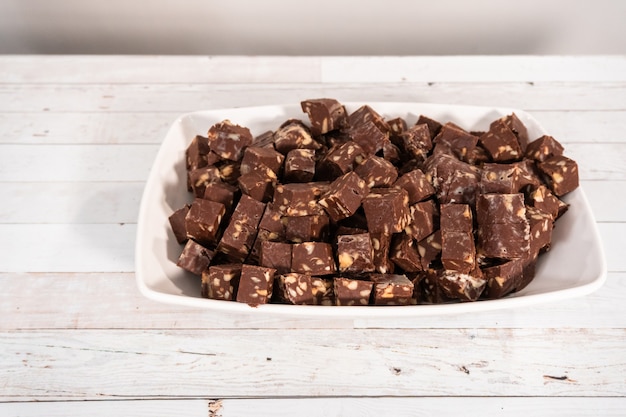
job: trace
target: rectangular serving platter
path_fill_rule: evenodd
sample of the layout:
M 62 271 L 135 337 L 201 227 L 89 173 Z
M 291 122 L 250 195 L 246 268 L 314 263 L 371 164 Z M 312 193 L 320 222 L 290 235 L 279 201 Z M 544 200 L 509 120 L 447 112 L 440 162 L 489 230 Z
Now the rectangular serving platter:
M 276 130 L 281 123 L 290 118 L 302 119 L 306 124 L 309 120 L 298 104 L 293 104 L 200 111 L 182 115 L 175 120 L 163 141 L 149 175 L 140 204 L 135 250 L 135 271 L 138 288 L 144 296 L 160 302 L 201 308 L 223 312 L 244 312 L 256 314 L 275 314 L 287 317 L 299 316 L 348 318 L 359 317 L 393 318 L 447 314 L 461 314 L 506 308 L 520 308 L 538 303 L 548 303 L 589 294 L 601 287 L 606 278 L 606 260 L 594 217 L 584 191 L 581 187 L 563 197 L 570 209 L 555 223 L 551 251 L 539 257 L 535 279 L 523 290 L 501 299 L 449 304 L 398 306 L 307 306 L 270 304 L 254 307 L 241 303 L 202 298 L 200 292 L 200 278 L 177 267 L 175 263 L 182 249 L 174 237 L 167 218 L 176 210 L 193 199 L 186 189 L 185 149 L 196 134 L 205 135 L 211 125 L 226 119 L 236 124 L 248 127 L 255 136 L 270 130 Z M 421 114 L 442 122 L 453 122 L 465 129 L 475 131 L 487 130 L 491 121 L 514 112 L 526 126 L 531 141 L 547 133 L 530 114 L 518 109 L 420 103 L 373 102 L 368 103 L 343 103 L 349 113 L 361 106 L 367 104 L 387 119 L 403 117 L 411 126 Z

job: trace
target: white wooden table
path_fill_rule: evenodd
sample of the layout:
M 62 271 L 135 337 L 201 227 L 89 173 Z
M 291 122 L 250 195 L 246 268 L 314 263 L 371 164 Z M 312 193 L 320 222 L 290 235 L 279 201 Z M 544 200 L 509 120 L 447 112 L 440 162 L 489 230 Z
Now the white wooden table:
M 626 167 L 626 57 L 436 57 L 378 58 L 352 57 L 143 57 L 3 56 L 0 65 L 0 416 L 68 415 L 303 416 L 506 415 L 623 416 L 626 412 Z M 134 281 L 134 245 L 138 205 L 148 171 L 169 125 L 180 114 L 195 110 L 283 103 L 324 96 L 355 102 L 408 101 L 512 107 L 528 111 L 565 145 L 566 153 L 580 163 L 582 185 L 591 201 L 607 254 L 609 274 L 605 286 L 591 295 L 547 305 L 458 316 L 453 315 L 406 320 L 326 320 L 226 315 L 157 303 L 140 296 Z

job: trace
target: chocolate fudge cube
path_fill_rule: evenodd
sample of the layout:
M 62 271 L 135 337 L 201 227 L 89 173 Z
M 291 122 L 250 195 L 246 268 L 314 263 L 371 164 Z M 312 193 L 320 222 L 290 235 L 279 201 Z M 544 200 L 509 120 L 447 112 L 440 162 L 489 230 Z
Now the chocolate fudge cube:
M 360 306 L 369 305 L 374 283 L 370 281 L 341 277 L 334 279 L 334 290 L 336 305 L 341 306 Z
M 538 168 L 544 175 L 551 190 L 556 196 L 560 197 L 576 189 L 579 185 L 578 167 L 575 161 L 562 155 L 555 155 L 538 164 Z
M 316 158 L 315 151 L 311 149 L 295 149 L 288 152 L 285 160 L 284 177 L 284 182 L 299 182 L 304 183 L 312 181 L 315 174 Z
M 354 171 L 363 179 L 364 179 L 370 188 L 381 187 L 389 187 L 395 182 L 398 176 L 397 170 L 392 163 L 383 158 L 373 155 L 364 160 L 362 164 L 356 167 Z
M 409 128 L 400 135 L 401 143 L 403 150 L 413 158 L 421 162 L 425 161 L 432 147 L 432 142 L 428 124 L 418 124 Z
M 212 125 L 208 132 L 208 138 L 211 151 L 215 153 L 225 160 L 238 161 L 242 158 L 244 149 L 252 143 L 253 137 L 248 128 L 233 124 L 228 119 Z
M 202 276 L 202 296 L 206 298 L 233 301 L 236 295 L 242 268 L 242 264 L 222 264 L 211 266 L 203 271 Z
M 401 117 L 395 117 L 397 118 L 390 119 L 386 121 L 388 126 L 390 130 L 390 135 L 394 136 L 398 136 L 402 133 L 407 130 L 407 122 Z
M 280 291 L 279 298 L 280 299 L 288 303 L 298 305 L 311 305 L 315 304 L 315 296 L 313 293 L 313 286 L 311 282 L 311 276 L 306 274 L 294 273 L 289 273 L 278 276 L 278 287 Z
M 322 242 L 305 242 L 292 245 L 292 257 L 291 268 L 293 272 L 303 273 L 313 275 L 328 275 L 333 274 L 337 271 L 331 244 Z
M 409 198 L 409 204 L 414 204 L 424 200 L 434 195 L 435 190 L 423 172 L 419 169 L 414 169 L 402 175 L 394 184 L 394 186 L 402 188 L 407 191 Z
M 409 201 L 408 194 L 404 189 L 398 188 L 378 188 L 373 190 L 363 199 L 362 203 L 367 221 L 368 230 L 373 233 L 383 233 L 388 234 L 401 232 L 411 222 L 410 210 L 408 204 Z
M 335 304 L 334 293 L 334 283 L 333 279 L 329 279 L 320 277 L 310 277 L 313 295 L 313 305 L 331 306 Z
M 188 181 L 192 191 L 195 197 L 200 198 L 204 197 L 205 190 L 208 185 L 214 182 L 221 182 L 221 179 L 219 169 L 216 167 L 211 165 L 199 168 L 189 172 L 188 177 Z
M 466 161 L 468 156 L 474 149 L 478 141 L 478 137 L 475 136 L 456 125 L 448 122 L 442 126 L 439 132 L 432 142 L 443 145 L 449 148 L 457 158 Z
M 354 170 L 355 167 L 362 162 L 365 157 L 365 152 L 361 146 L 354 142 L 350 141 L 331 148 L 320 162 L 319 166 L 316 170 L 317 178 L 324 180 L 333 180 L 342 175 Z
M 519 278 L 515 285 L 515 292 L 518 292 L 522 290 L 531 283 L 535 276 L 536 270 L 537 256 L 530 255 L 523 258 L 513 260 L 522 264 L 522 274 Z
M 185 153 L 186 159 L 186 171 L 192 171 L 196 169 L 207 165 L 207 155 L 210 151 L 208 138 L 200 135 L 196 135 L 192 140 L 186 149 Z
M 329 221 L 328 216 L 323 214 L 317 215 L 291 217 L 284 217 L 283 220 L 285 224 L 285 236 L 286 240 L 296 243 L 299 243 L 307 241 L 317 241 L 324 240 L 328 237 Z
M 380 273 L 394 273 L 395 265 L 389 258 L 389 251 L 391 243 L 392 235 L 383 233 L 370 233 L 371 242 L 374 256 L 373 261 L 376 271 Z
M 476 204 L 476 210 L 477 220 L 480 225 L 503 223 L 526 223 L 526 211 L 523 193 L 507 194 L 481 194 L 478 198 Z
M 446 154 L 439 154 L 430 156 L 424 165 L 424 172 L 426 177 L 435 189 L 435 194 L 440 203 L 458 203 L 474 205 L 476 196 L 479 190 L 480 169 L 461 161 L 450 155 Z
M 269 168 L 274 174 L 279 175 L 285 156 L 271 148 L 251 147 L 246 148 L 244 152 L 240 167 L 240 173 L 243 175 L 247 174 L 258 169 L 262 169 Z
M 351 139 L 363 149 L 367 155 L 375 154 L 381 150 L 386 142 L 390 142 L 388 130 L 386 131 L 381 130 L 377 124 L 370 120 L 351 126 L 349 133 Z
M 258 226 L 259 230 L 265 230 L 269 232 L 268 236 L 268 240 L 275 241 L 285 240 L 285 226 L 282 220 L 281 213 L 277 210 L 275 208 L 273 203 L 268 203 L 260 221 Z
M 442 248 L 442 237 L 441 230 L 436 230 L 435 232 L 418 242 L 417 248 L 420 258 L 421 265 L 424 270 L 433 267 L 434 262 L 440 259 Z
M 225 208 L 223 204 L 207 200 L 196 198 L 191 205 L 185 217 L 185 229 L 188 237 L 195 240 L 202 245 L 209 246 L 216 243 L 218 238 L 220 224 L 225 213 Z
M 371 122 L 378 127 L 379 130 L 384 133 L 389 133 L 390 129 L 387 123 L 381 115 L 368 105 L 363 105 L 356 110 L 348 116 L 349 126 L 352 127 Z
M 209 267 L 209 265 L 214 255 L 214 252 L 192 240 L 188 240 L 183 249 L 177 261 L 176 265 L 196 275 L 201 275 L 204 270 Z
M 259 167 L 254 170 L 242 175 L 238 179 L 238 184 L 240 189 L 243 193 L 248 195 L 256 200 L 263 202 L 267 202 L 272 198 L 274 191 L 274 186 L 277 182 L 277 176 L 268 166 Z
M 269 148 L 274 149 L 274 131 L 269 130 L 260 134 L 253 139 L 251 146 L 259 148 Z
M 542 185 L 530 191 L 526 200 L 527 204 L 551 215 L 554 221 L 558 218 L 561 210 L 562 203 L 545 185 Z
M 171 215 L 168 218 L 172 231 L 176 239 L 179 244 L 184 244 L 188 239 L 186 228 L 186 224 L 185 219 L 191 205 L 186 205 L 181 208 L 177 210 Z
M 440 226 L 442 231 L 449 232 L 456 232 L 471 233 L 473 230 L 473 218 L 472 211 L 469 205 L 465 204 L 442 204 L 440 207 Z
M 483 275 L 487 282 L 484 292 L 484 296 L 489 299 L 497 299 L 505 296 L 514 291 L 517 283 L 522 279 L 523 273 L 522 263 L 517 260 L 512 260 L 501 264 L 488 267 L 482 269 Z
M 405 275 L 392 274 L 371 274 L 369 279 L 374 283 L 373 296 L 373 301 L 374 305 L 410 305 L 413 297 L 414 285 Z
M 237 185 L 239 177 L 241 176 L 240 169 L 240 163 L 237 161 L 223 161 L 217 165 L 219 172 L 220 179 L 224 182 L 233 185 Z
M 341 103 L 334 99 L 328 98 L 320 98 L 318 99 L 311 99 L 302 101 L 301 104 L 302 111 L 307 113 L 311 124 L 311 132 L 317 136 L 324 134 L 330 131 L 347 127 L 348 123 L 346 109 Z
M 554 138 L 548 135 L 543 135 L 529 144 L 525 152 L 525 156 L 538 162 L 542 162 L 554 156 L 558 156 L 563 155 L 564 149 L 562 145 Z
M 441 242 L 442 248 L 441 257 L 441 261 L 445 269 L 449 271 L 456 271 L 460 273 L 468 273 L 476 267 L 476 251 L 473 234 L 471 232 L 451 231 L 442 228 L 441 233 Z
M 433 200 L 427 200 L 410 206 L 410 210 L 411 220 L 409 224 L 405 229 L 405 232 L 417 241 L 424 239 L 435 231 L 436 226 L 439 222 L 439 211 L 436 204 Z
M 267 303 L 271 300 L 275 275 L 275 269 L 245 264 L 242 267 L 239 284 L 237 292 L 236 301 L 248 304 L 254 306 Z
M 323 207 L 333 221 L 336 222 L 342 219 L 352 216 L 361 205 L 362 199 L 370 192 L 369 188 L 363 179 L 353 172 L 349 172 L 332 182 L 327 193 L 322 196 L 319 200 L 319 204 Z
M 320 189 L 317 183 L 291 183 L 287 184 L 280 184 L 275 187 L 273 200 L 274 208 L 283 215 L 292 216 L 304 216 L 323 213 L 323 209 L 318 206 L 318 201 Z
M 258 226 L 266 205 L 244 194 L 239 201 L 233 213 L 229 223 L 223 234 L 222 238 L 217 246 L 217 250 L 227 255 L 229 259 L 235 262 L 243 262 L 252 248 L 256 238 Z
M 208 184 L 207 183 L 202 199 L 214 201 L 220 203 L 224 205 L 227 212 L 228 212 L 232 209 L 234 202 L 236 196 L 238 191 L 237 187 L 235 187 L 229 184 L 221 182 L 213 182 Z
M 393 164 L 394 166 L 400 164 L 402 160 L 402 153 L 398 147 L 394 144 L 390 142 L 384 142 L 382 152 L 383 154 L 383 158 Z
M 482 272 L 478 267 L 473 270 L 468 272 L 461 272 L 454 270 L 446 270 L 438 277 L 441 288 L 447 297 L 464 301 L 475 301 L 480 297 L 486 286 L 487 281 L 483 276 Z
M 400 233 L 393 236 L 390 251 L 390 258 L 393 263 L 406 272 L 416 272 L 422 270 L 420 257 L 414 240 L 409 236 L 404 233 Z
M 490 124 L 502 123 L 508 127 L 513 133 L 516 137 L 520 147 L 523 153 L 525 151 L 528 145 L 529 139 L 527 130 L 523 122 L 519 119 L 515 113 L 511 113 L 510 115 L 506 115 L 495 121 Z
M 301 121 L 294 119 L 290 119 L 281 125 L 274 134 L 274 145 L 276 150 L 285 156 L 290 151 L 294 149 L 312 149 L 316 150 L 321 148 L 321 144 L 314 139 L 309 130 Z
M 284 274 L 291 271 L 292 253 L 292 245 L 288 243 L 269 241 L 263 241 L 261 247 L 259 265 L 275 269 L 280 274 Z
M 364 234 L 344 235 L 337 236 L 337 255 L 339 272 L 344 273 L 351 273 L 370 272 L 375 270 L 374 259 L 374 253 L 369 233 L 362 233 Z
M 444 269 L 428 269 L 422 273 L 423 277 L 419 282 L 421 289 L 421 299 L 424 304 L 440 304 L 454 301 L 454 299 L 448 296 L 445 292 L 442 285 L 442 280 L 441 278 L 444 272 Z
M 435 120 L 424 115 L 420 115 L 417 120 L 416 124 L 425 124 L 428 126 L 431 137 L 431 139 L 434 139 L 439 133 L 442 127 L 441 123 Z
M 529 239 L 530 253 L 537 256 L 540 252 L 549 250 L 552 238 L 553 224 L 553 220 L 552 215 L 534 207 L 526 207 L 526 216 L 529 224 L 530 234 Z
M 503 223 L 479 224 L 477 236 L 478 251 L 482 257 L 505 259 L 522 258 L 528 256 L 530 249 L 530 233 L 528 221 L 523 223 Z
M 500 162 L 508 162 L 521 159 L 522 155 L 522 150 L 515 134 L 502 118 L 491 123 L 489 131 L 484 134 L 480 137 L 480 144 L 486 149 L 493 161 Z

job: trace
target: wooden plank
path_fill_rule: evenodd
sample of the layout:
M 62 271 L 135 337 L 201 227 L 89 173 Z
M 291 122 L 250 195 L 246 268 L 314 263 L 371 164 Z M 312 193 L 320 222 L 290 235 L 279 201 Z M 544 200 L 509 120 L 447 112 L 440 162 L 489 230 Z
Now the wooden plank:
M 108 112 L 104 111 L 82 112 L 22 112 L 0 113 L 0 144 L 9 144 L 157 144 L 161 143 L 173 121 L 179 116 L 181 112 Z M 566 144 L 578 142 L 610 143 L 623 142 L 623 133 L 626 129 L 626 110 L 604 111 L 563 111 L 535 110 L 532 114 L 544 128 L 559 140 Z M 222 105 L 228 107 L 228 103 Z
M 606 397 L 623 396 L 626 391 L 624 352 L 626 345 L 626 329 L 417 329 L 413 330 L 357 329 L 351 331 L 316 329 L 272 329 L 247 332 L 232 330 L 142 330 L 13 331 L 0 333 L 0 368 L 4 373 L 1 401 L 28 401 L 35 400 L 141 398 L 148 396 L 230 397 L 353 396 L 454 396 L 461 392 L 466 396 L 583 396 Z
M 469 59 L 465 56 L 426 56 L 417 58 L 391 57 L 338 57 L 322 61 L 323 82 L 335 83 L 346 82 L 369 82 L 373 83 L 390 82 L 468 82 L 497 82 L 520 81 L 536 82 L 555 81 L 626 81 L 626 57 L 620 56 L 608 57 L 604 55 L 590 60 L 585 57 L 563 56 L 558 57 L 554 56 L 544 60 L 519 56 L 483 56 Z
M 159 145 L 146 144 L 110 145 L 20 145 L 6 144 L 0 146 L 0 182 L 27 182 L 122 181 L 145 181 L 159 149 Z M 626 158 L 626 147 L 618 143 L 571 143 L 566 146 L 566 155 L 577 161 L 579 168 L 579 175 L 582 180 L 626 180 L 626 167 L 623 163 Z M 24 167 L 37 167 L 40 169 L 24 169 Z
M 33 56 L 23 55 L 21 56 L 3 56 L 0 61 L 0 79 L 5 83 L 67 83 L 71 84 L 96 83 L 225 83 L 233 82 L 248 83 L 303 82 L 320 82 L 320 58 L 314 57 L 276 56 L 271 57 L 257 56 L 85 56 L 68 55 L 64 56 L 43 55 Z
M 580 183 L 583 188 L 588 199 L 596 221 L 601 222 L 622 222 L 626 221 L 626 199 L 622 198 L 615 198 L 616 195 L 626 195 L 626 181 L 621 180 L 603 181 L 590 181 L 584 180 Z
M 50 182 L 43 184 L 39 182 L 0 182 L 0 195 L 12 197 L 4 200 L 0 208 L 0 223 L 10 224 L 57 223 L 72 223 L 76 224 L 87 223 L 137 223 L 138 209 L 145 182 Z
M 0 273 L 0 331 L 47 329 L 253 329 L 265 328 L 294 329 L 315 328 L 319 329 L 386 328 L 444 328 L 448 329 L 529 328 L 626 328 L 626 286 L 626 273 L 610 273 L 604 286 L 588 296 L 518 308 L 459 315 L 441 315 L 429 317 L 392 319 L 347 319 L 339 317 L 329 320 L 286 316 L 262 315 L 253 310 L 246 314 L 225 313 L 156 302 L 143 297 L 136 288 L 134 273 Z
M 547 82 L 543 83 L 513 82 L 457 82 L 405 83 L 313 83 L 249 84 L 245 83 L 229 84 L 55 84 L 0 84 L 0 112 L 30 112 L 34 111 L 67 112 L 95 111 L 134 112 L 153 111 L 182 113 L 207 109 L 299 103 L 303 99 L 319 97 L 333 97 L 344 102 L 352 101 L 366 103 L 377 101 L 417 102 L 475 105 L 518 108 L 529 111 L 542 110 L 589 110 L 600 111 L 625 110 L 626 82 L 585 83 L 577 82 Z
M 626 59 L 622 56 L 471 56 L 436 56 L 404 57 L 395 56 L 365 57 L 227 56 L 73 56 L 4 56 L 1 62 L 0 78 L 5 82 L 18 83 L 52 82 L 61 83 L 111 83 L 115 82 L 154 83 L 167 83 L 175 80 L 180 83 L 235 82 L 255 83 L 264 82 L 272 83 L 294 81 L 353 82 L 442 81 L 593 81 L 626 81 Z
M 478 416 L 483 417 L 508 415 L 508 417 L 549 416 L 587 417 L 591 415 L 600 415 L 604 417 L 622 417 L 626 408 L 626 399 L 622 398 L 504 397 L 379 397 L 345 398 L 325 397 L 321 398 L 195 399 L 176 398 L 172 399 L 74 401 L 48 402 L 44 401 L 0 403 L 0 414 L 7 417 L 39 417 L 43 415 L 50 417 L 69 417 L 76 416 L 107 417 L 118 415 L 130 415 L 138 417 L 152 417 L 177 415 L 205 417 L 275 417 L 288 416 L 309 417 L 322 415 L 326 417 L 405 417 L 418 415 L 423 416 L 456 417 L 462 409 L 464 417 Z
M 131 224 L 0 224 L 0 271 L 11 272 L 130 272 L 134 270 L 134 245 L 136 233 L 136 224 Z

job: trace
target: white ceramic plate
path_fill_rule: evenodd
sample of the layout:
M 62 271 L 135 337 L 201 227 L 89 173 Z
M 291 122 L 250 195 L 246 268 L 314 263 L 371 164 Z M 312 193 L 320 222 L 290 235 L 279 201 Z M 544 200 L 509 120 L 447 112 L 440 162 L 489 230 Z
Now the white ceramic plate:
M 450 304 L 385 307 L 363 306 L 356 307 L 320 306 L 264 305 L 254 308 L 242 303 L 200 298 L 200 278 L 184 271 L 174 264 L 182 250 L 171 232 L 168 217 L 192 198 L 186 190 L 185 150 L 190 140 L 197 134 L 205 135 L 210 125 L 226 119 L 249 128 L 254 136 L 276 128 L 287 119 L 296 117 L 308 123 L 308 117 L 301 110 L 298 104 L 194 112 L 180 117 L 173 124 L 163 142 L 150 173 L 141 202 L 138 221 L 135 261 L 137 283 L 141 293 L 149 298 L 166 303 L 198 307 L 225 312 L 244 312 L 262 314 L 350 317 L 403 317 L 472 312 L 503 308 L 520 307 L 542 302 L 550 302 L 588 294 L 599 288 L 606 279 L 606 261 L 593 215 L 583 190 L 579 188 L 565 196 L 564 200 L 571 205 L 569 210 L 556 224 L 553 234 L 553 243 L 550 252 L 540 257 L 535 278 L 527 288 L 502 299 Z M 525 123 L 531 140 L 547 133 L 529 114 L 515 109 L 415 103 L 367 103 L 385 118 L 403 117 L 412 125 L 421 114 L 442 122 L 451 121 L 468 130 L 487 130 L 491 121 L 513 112 Z M 365 103 L 344 103 L 349 113 Z

